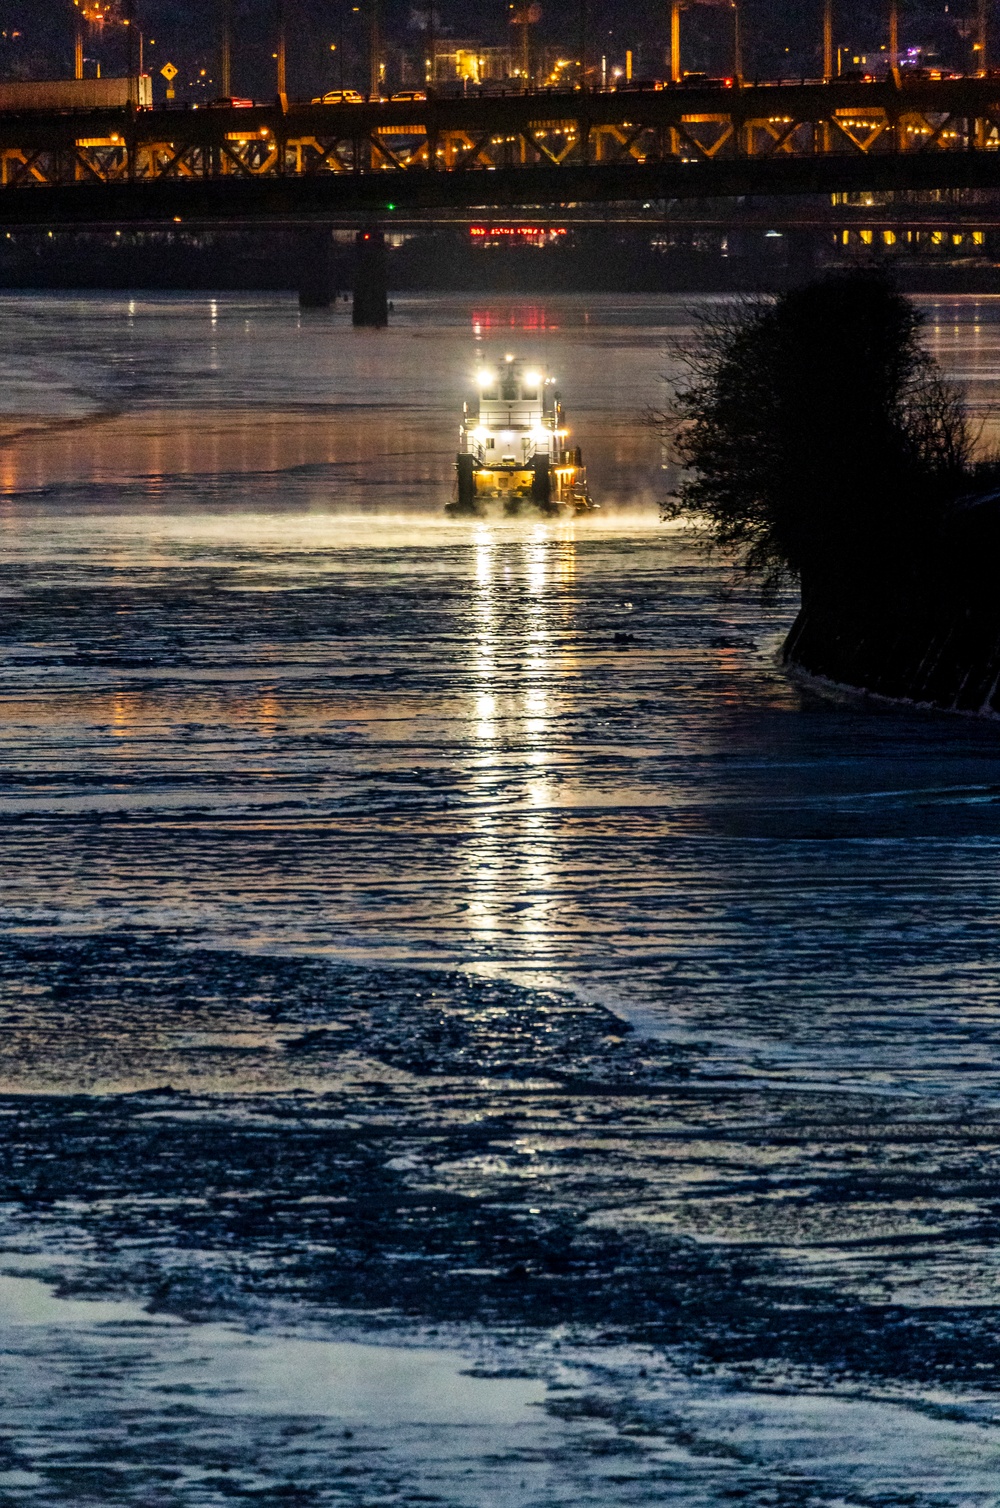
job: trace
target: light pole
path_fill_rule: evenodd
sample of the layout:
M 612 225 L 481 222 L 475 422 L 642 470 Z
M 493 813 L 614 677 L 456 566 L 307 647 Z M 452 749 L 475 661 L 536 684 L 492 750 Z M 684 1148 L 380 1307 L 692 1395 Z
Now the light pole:
M 430 0 L 427 9 L 426 42 L 427 64 L 424 69 L 425 79 L 433 87 L 436 80 L 436 18 L 433 0 Z
M 833 0 L 824 0 L 823 17 L 823 73 L 824 81 L 831 82 L 834 75 L 833 42 Z
M 671 6 L 670 35 L 671 81 L 678 84 L 681 80 L 680 39 L 681 28 L 680 24 L 681 0 L 672 0 Z
M 278 0 L 278 30 L 276 62 L 277 60 L 276 79 L 278 97 L 284 99 L 287 93 L 286 58 L 286 0 Z
M 579 35 L 580 69 L 580 83 L 581 89 L 586 89 L 587 51 L 587 23 L 588 19 L 587 0 L 579 0 L 579 15 L 578 19 Z
M 129 103 L 138 105 L 139 101 L 137 58 L 137 49 L 136 0 L 125 0 L 123 22 L 127 30 L 127 70 Z
M 231 0 L 222 0 L 220 48 L 220 74 L 221 94 L 223 98 L 230 98 L 232 94 L 231 77 Z
M 988 0 L 979 0 L 978 11 L 978 70 L 984 78 L 988 71 Z
M 734 80 L 737 86 L 741 86 L 743 79 L 743 55 L 739 0 L 732 0 L 734 27 L 734 47 L 733 68 Z
M 894 78 L 898 78 L 899 54 L 898 0 L 890 0 L 889 13 L 889 43 L 890 67 Z
M 381 82 L 380 53 L 381 48 L 379 6 L 378 0 L 371 0 L 370 39 L 370 93 L 377 99 L 379 95 Z

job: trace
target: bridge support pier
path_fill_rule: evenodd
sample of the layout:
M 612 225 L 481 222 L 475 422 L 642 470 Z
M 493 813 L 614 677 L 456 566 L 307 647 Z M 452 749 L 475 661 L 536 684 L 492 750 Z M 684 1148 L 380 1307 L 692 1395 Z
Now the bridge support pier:
M 355 251 L 352 320 L 355 326 L 381 328 L 388 324 L 387 272 L 385 241 L 383 231 L 371 229 L 357 232 Z
M 809 282 L 816 276 L 817 266 L 817 245 L 815 233 L 808 230 L 791 230 L 786 233 L 786 276 L 789 286 L 798 286 Z
M 300 232 L 298 247 L 298 295 L 300 308 L 325 308 L 330 306 L 335 295 L 331 231 L 325 228 L 310 228 Z

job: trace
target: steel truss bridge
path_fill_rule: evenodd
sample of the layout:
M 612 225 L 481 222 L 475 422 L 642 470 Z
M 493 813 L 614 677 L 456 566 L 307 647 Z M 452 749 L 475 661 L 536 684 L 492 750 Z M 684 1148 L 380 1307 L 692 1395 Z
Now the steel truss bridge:
M 594 92 L 547 91 L 363 104 L 280 104 L 256 107 L 4 113 L 0 117 L 0 224 L 113 224 L 181 221 L 220 222 L 266 217 L 308 219 L 453 208 L 643 202 L 771 195 L 1000 188 L 1000 78 L 895 81 L 889 79 L 717 86 L 705 85 Z

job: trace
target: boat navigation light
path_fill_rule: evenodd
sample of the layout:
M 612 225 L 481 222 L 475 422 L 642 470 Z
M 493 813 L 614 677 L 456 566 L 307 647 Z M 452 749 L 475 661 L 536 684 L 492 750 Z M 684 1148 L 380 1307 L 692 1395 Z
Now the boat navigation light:
M 538 386 L 541 380 L 540 374 L 536 372 L 529 372 L 523 379 L 525 386 L 535 388 Z
M 480 368 L 477 374 L 477 380 L 480 387 L 485 388 L 493 385 L 495 378 L 494 373 L 486 368 Z
M 508 363 L 512 363 L 514 360 L 514 356 L 511 354 L 505 354 L 505 361 Z

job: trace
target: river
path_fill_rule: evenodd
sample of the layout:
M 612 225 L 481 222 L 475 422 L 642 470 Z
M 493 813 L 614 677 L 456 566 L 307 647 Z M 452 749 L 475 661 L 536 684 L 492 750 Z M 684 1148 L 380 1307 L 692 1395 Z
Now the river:
M 795 608 L 791 594 L 768 610 L 688 533 L 657 516 L 673 481 L 649 417 L 681 378 L 694 301 L 674 297 L 398 298 L 388 332 L 353 331 L 346 309 L 304 313 L 286 296 L 4 295 L 0 391 L 0 862 L 3 1159 L 0 1163 L 0 1504 L 444 1503 L 448 1505 L 998 1504 L 1000 1393 L 997 1377 L 1000 733 L 988 722 L 819 698 L 781 673 L 776 654 Z M 601 511 L 578 521 L 446 519 L 461 398 L 479 351 L 526 355 L 556 371 Z M 1000 367 L 1000 299 L 927 299 L 927 340 L 991 431 Z

